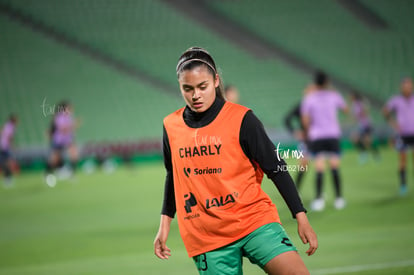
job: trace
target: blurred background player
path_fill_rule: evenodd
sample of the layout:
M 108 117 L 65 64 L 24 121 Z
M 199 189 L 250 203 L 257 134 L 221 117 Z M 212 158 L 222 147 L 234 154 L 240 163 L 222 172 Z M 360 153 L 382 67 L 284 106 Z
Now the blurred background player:
M 54 115 L 53 113 L 53 118 L 51 119 L 49 127 L 47 131 L 46 136 L 47 136 L 49 145 L 53 148 L 53 140 L 56 130 L 56 126 L 55 122 L 56 116 L 58 113 L 57 111 Z M 62 168 L 64 164 L 64 159 L 62 158 L 60 158 L 56 161 L 54 169 L 61 168 Z M 57 107 L 60 108 L 60 106 Z
M 413 83 L 412 79 L 407 77 L 402 80 L 400 87 L 401 93 L 391 98 L 386 104 L 383 111 L 390 124 L 398 135 L 396 143 L 396 148 L 399 152 L 399 166 L 400 188 L 400 194 L 404 196 L 407 192 L 406 167 L 407 161 L 407 150 L 414 147 L 414 106 Z M 391 114 L 395 114 L 395 119 Z
M 377 160 L 379 157 L 379 152 L 377 146 L 374 144 L 372 136 L 374 128 L 370 117 L 368 108 L 366 103 L 358 92 L 354 91 L 351 95 L 351 112 L 353 117 L 357 124 L 357 129 L 355 133 L 350 137 L 360 153 L 359 158 L 360 163 L 362 164 L 366 162 L 368 157 L 367 151 L 370 149 L 374 156 Z
M 338 109 L 348 113 L 347 106 L 342 96 L 336 91 L 330 88 L 328 78 L 324 72 L 318 72 L 315 76 L 315 80 L 316 90 L 305 97 L 301 106 L 301 111 L 303 123 L 310 142 L 310 152 L 315 159 L 316 177 L 316 198 L 311 204 L 311 209 L 315 211 L 322 211 L 325 207 L 325 201 L 322 194 L 323 184 L 323 175 L 325 168 L 325 161 L 329 160 L 334 186 L 336 198 L 334 203 L 335 209 L 340 209 L 344 208 L 346 203 L 342 196 L 341 185 L 341 180 L 339 171 L 340 161 L 340 144 L 341 130 L 338 118 Z
M 70 164 L 70 170 L 60 170 L 60 176 L 64 178 L 72 176 L 76 168 L 79 155 L 77 147 L 74 141 L 74 134 L 77 127 L 77 124 L 73 116 L 73 107 L 69 102 L 63 101 L 58 106 L 57 112 L 56 112 L 50 129 L 51 145 L 51 151 L 47 163 L 46 173 L 47 171 L 46 182 L 47 184 L 52 187 L 56 184 L 56 178 L 53 174 L 56 168 L 61 167 L 64 162 L 64 153 L 66 152 L 69 158 Z
M 12 170 L 13 172 L 12 165 L 13 165 L 11 157 L 11 148 L 17 122 L 17 118 L 15 114 L 11 114 L 6 122 L 2 128 L 1 132 L 0 141 L 0 167 L 3 173 L 4 179 L 4 183 L 5 187 L 11 187 L 12 183 Z
M 307 166 L 309 161 L 308 155 L 309 151 L 308 146 L 308 139 L 306 135 L 304 126 L 302 122 L 301 115 L 301 101 L 292 108 L 284 118 L 284 122 L 285 126 L 291 135 L 295 137 L 299 142 L 297 150 L 303 153 L 303 157 L 299 158 L 299 167 L 298 172 L 296 176 L 296 185 L 299 190 L 302 181 L 304 175 L 307 170 Z M 315 90 L 316 86 L 313 84 L 309 84 L 304 91 L 304 97 Z
M 239 103 L 239 100 L 240 98 L 238 89 L 235 86 L 231 85 L 226 85 L 224 91 L 224 95 L 226 100 L 233 103 Z

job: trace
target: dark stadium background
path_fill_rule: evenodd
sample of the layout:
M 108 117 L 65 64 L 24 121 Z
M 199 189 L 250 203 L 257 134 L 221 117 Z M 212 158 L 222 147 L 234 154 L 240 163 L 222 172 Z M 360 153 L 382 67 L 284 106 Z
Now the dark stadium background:
M 345 94 L 357 89 L 370 100 L 380 136 L 387 135 L 383 120 L 376 111 L 398 88 L 399 79 L 411 73 L 414 56 L 411 9 L 413 4 L 409 1 L 261 1 L 60 1 L 1 0 L 0 4 L 1 36 L 1 65 L 0 69 L 1 99 L 0 117 L 4 120 L 10 112 L 18 113 L 20 120 L 16 141 L 18 156 L 27 152 L 41 155 L 47 145 L 45 134 L 55 105 L 62 99 L 69 99 L 75 107 L 75 113 L 82 123 L 76 137 L 78 144 L 88 147 L 85 153 L 90 154 L 91 146 L 106 144 L 133 143 L 131 150 L 136 154 L 160 148 L 142 146 L 138 149 L 136 143 L 160 140 L 163 116 L 182 106 L 174 70 L 178 55 L 190 46 L 197 45 L 206 48 L 215 56 L 225 83 L 236 85 L 241 92 L 241 103 L 253 109 L 266 126 L 273 140 L 289 141 L 289 137 L 283 127 L 283 116 L 301 97 L 303 89 L 312 79 L 315 69 L 325 70 L 331 77 L 335 86 Z M 25 166 L 31 162 L 25 159 Z

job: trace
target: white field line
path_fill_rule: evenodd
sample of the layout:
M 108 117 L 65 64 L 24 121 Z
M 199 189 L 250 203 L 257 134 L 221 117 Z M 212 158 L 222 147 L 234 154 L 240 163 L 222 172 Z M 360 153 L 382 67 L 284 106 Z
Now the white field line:
M 342 273 L 353 273 L 363 271 L 375 270 L 388 269 L 386 268 L 401 267 L 414 266 L 414 259 L 410 259 L 412 260 L 408 260 L 395 262 L 382 263 L 374 264 L 361 265 L 347 266 L 333 268 L 319 269 L 311 271 L 311 275 L 326 275 Z

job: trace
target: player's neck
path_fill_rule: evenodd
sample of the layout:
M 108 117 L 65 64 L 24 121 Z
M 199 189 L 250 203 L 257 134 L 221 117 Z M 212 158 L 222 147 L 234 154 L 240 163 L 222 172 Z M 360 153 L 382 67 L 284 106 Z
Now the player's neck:
M 185 122 L 189 127 L 194 128 L 198 128 L 203 127 L 207 125 L 213 121 L 215 119 L 222 108 L 225 102 L 224 100 L 217 97 L 216 98 L 212 105 L 205 111 L 201 113 L 192 111 L 188 106 L 185 108 L 183 116 Z

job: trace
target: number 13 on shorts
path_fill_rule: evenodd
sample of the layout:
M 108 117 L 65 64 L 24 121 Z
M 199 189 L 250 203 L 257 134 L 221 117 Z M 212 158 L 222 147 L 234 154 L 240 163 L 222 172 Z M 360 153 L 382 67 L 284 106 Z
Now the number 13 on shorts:
M 208 268 L 207 261 L 207 257 L 205 253 L 203 254 L 201 254 L 195 257 L 195 261 L 198 269 L 200 271 L 206 271 Z

